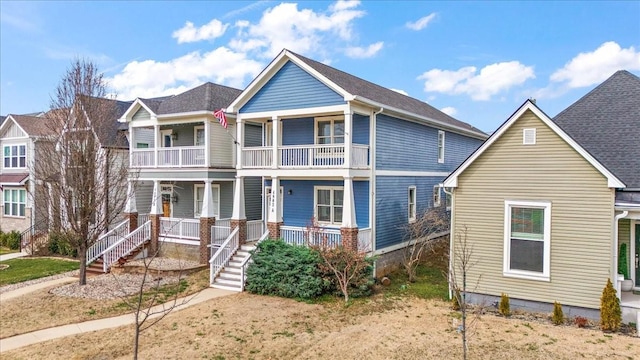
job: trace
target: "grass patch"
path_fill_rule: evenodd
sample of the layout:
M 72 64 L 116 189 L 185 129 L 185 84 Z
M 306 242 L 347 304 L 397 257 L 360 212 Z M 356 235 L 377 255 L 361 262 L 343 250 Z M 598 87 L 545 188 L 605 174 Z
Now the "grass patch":
M 408 281 L 408 276 L 404 271 L 400 270 L 390 274 L 388 276 L 392 283 L 385 289 L 385 293 L 390 296 L 410 295 L 425 299 L 435 299 L 448 300 L 448 284 L 446 279 L 443 274 L 442 270 L 436 267 L 428 266 L 424 264 L 420 264 L 417 268 L 416 273 L 416 281 L 412 283 Z
M 70 271 L 75 270 L 79 268 L 79 263 L 75 261 L 47 258 L 18 258 L 1 262 L 0 264 L 5 264 L 10 266 L 0 272 L 0 286 L 17 283 L 40 278 Z
M 20 251 L 18 250 L 13 250 L 7 247 L 0 247 L 0 255 L 10 254 L 11 253 L 16 253 Z

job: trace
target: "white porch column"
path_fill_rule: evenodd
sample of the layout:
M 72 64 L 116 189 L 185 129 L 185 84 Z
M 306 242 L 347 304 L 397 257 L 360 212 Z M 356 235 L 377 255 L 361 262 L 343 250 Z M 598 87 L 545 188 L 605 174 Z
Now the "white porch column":
M 344 190 L 343 207 L 342 228 L 357 228 L 355 209 L 355 204 L 353 190 L 353 178 L 349 176 L 344 177 Z
M 203 205 L 200 217 L 203 218 L 215 218 L 211 186 L 212 186 L 212 180 L 206 179 L 205 182 L 204 192 Z
M 154 184 L 153 191 L 151 208 L 150 215 L 161 215 L 163 214 L 162 207 L 162 200 L 160 190 L 160 181 L 158 180 L 154 180 Z
M 124 213 L 138 213 L 137 209 L 135 193 L 133 182 L 134 181 L 128 181 L 127 198 Z
M 243 154 L 242 152 L 244 148 L 244 123 L 242 119 L 240 114 L 238 113 L 236 120 L 236 144 L 233 145 L 236 150 L 236 169 L 242 169 L 243 163 Z
M 232 217 L 233 220 L 239 220 L 246 219 L 245 210 L 244 185 L 244 177 L 236 176 L 234 194 L 234 199 Z
M 281 202 L 279 190 L 280 188 L 280 182 L 278 177 L 272 177 L 271 192 L 271 196 L 269 204 L 268 217 L 267 221 L 270 223 L 283 223 L 282 213 L 280 210 L 281 206 L 280 202 Z
M 158 167 L 158 152 L 160 146 L 161 148 L 161 142 L 162 138 L 160 133 L 160 129 L 159 125 L 155 124 L 154 127 L 155 146 L 154 147 L 154 167 Z
M 277 116 L 272 116 L 272 137 L 273 157 L 272 168 L 277 169 L 280 163 L 280 160 L 278 154 L 278 147 L 281 141 L 278 136 L 279 132 L 279 120 Z
M 344 113 L 344 132 L 345 130 L 344 137 L 344 162 L 343 166 L 346 168 L 350 168 L 352 163 L 352 155 L 351 157 L 352 149 L 352 141 L 353 125 L 352 118 L 353 120 L 352 114 L 350 110 L 346 110 Z
M 204 125 L 204 152 L 205 166 L 207 167 L 211 166 L 210 151 L 211 146 L 210 142 L 211 124 L 209 120 L 205 118 Z

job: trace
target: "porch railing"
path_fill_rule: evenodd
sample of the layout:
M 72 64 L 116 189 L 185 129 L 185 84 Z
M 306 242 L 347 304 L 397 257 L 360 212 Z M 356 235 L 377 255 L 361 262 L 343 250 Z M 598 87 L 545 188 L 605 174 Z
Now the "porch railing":
M 126 237 L 129 232 L 129 220 L 127 219 L 120 223 L 115 227 L 108 232 L 100 236 L 94 244 L 87 249 L 86 256 L 86 263 L 87 265 L 93 262 L 101 256 L 102 256 L 104 252 L 114 244 L 119 241 Z
M 139 214 L 138 217 L 138 224 L 143 224 L 148 221 L 150 220 L 149 215 L 150 214 Z M 130 229 L 133 230 L 135 229 Z
M 302 227 L 282 226 L 280 228 L 281 236 L 286 243 L 294 245 L 299 245 L 303 246 L 310 245 L 321 245 L 331 247 L 335 247 L 341 245 L 342 242 L 340 229 L 323 228 L 318 231 L 307 231 L 307 229 Z
M 151 222 L 147 221 L 128 235 L 112 245 L 104 251 L 103 260 L 103 271 L 106 273 L 111 265 L 119 259 L 128 255 L 141 246 L 147 241 L 150 240 L 151 234 Z
M 130 166 L 138 168 L 155 167 L 197 167 L 205 165 L 205 146 L 182 146 L 180 147 L 146 149 L 132 149 L 130 153 Z
M 170 218 L 160 217 L 160 236 L 165 237 L 185 239 L 192 239 L 196 240 L 200 239 L 200 223 L 199 219 L 175 218 Z
M 252 221 L 247 221 L 247 227 L 246 231 L 247 241 L 254 241 L 260 239 L 260 238 L 264 231 L 264 222 L 261 220 L 250 220 Z
M 239 229 L 235 228 L 228 236 L 217 248 L 210 260 L 210 280 L 211 284 L 225 266 L 228 266 L 230 260 L 238 249 L 239 247 L 239 237 L 238 235 Z M 211 248 L 214 248 L 213 238 L 212 240 Z
M 358 230 L 358 251 L 361 252 L 368 252 L 372 250 L 371 241 L 371 237 L 372 233 L 371 228 L 363 228 Z
M 277 164 L 279 168 L 339 168 L 344 167 L 345 161 L 345 146 L 341 144 L 325 145 L 302 145 L 282 146 L 278 147 L 278 155 Z M 242 166 L 245 168 L 269 168 L 273 166 L 273 147 L 250 147 L 242 149 Z M 352 144 L 351 168 L 369 168 L 369 145 Z
M 230 227 L 231 225 L 231 220 L 230 218 L 226 218 L 224 219 L 216 219 L 215 224 L 216 226 L 225 227 Z

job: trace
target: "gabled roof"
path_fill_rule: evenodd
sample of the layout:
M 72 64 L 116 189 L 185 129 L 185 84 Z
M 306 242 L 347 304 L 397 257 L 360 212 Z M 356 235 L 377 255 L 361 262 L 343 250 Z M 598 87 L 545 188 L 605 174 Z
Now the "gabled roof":
M 47 123 L 46 117 L 38 116 L 9 114 L 6 118 L 7 125 L 3 123 L 4 126 L 8 126 L 9 122 L 12 120 L 30 137 L 40 137 L 44 136 L 53 135 L 54 132 Z
M 344 97 L 345 101 L 354 100 L 362 102 L 374 107 L 383 107 L 385 112 L 393 112 L 437 126 L 450 128 L 482 139 L 486 138 L 487 134 L 465 122 L 459 121 L 426 103 L 417 99 L 407 96 L 308 58 L 292 52 L 285 48 L 243 92 L 231 105 L 229 111 L 237 112 L 240 107 L 263 86 L 274 73 L 289 60 L 305 70 L 329 87 Z
M 625 184 L 597 160 L 577 142 L 556 124 L 542 111 L 531 101 L 528 100 L 506 121 L 474 152 L 453 172 L 445 179 L 443 183 L 445 187 L 458 187 L 458 177 L 482 154 L 498 139 L 527 111 L 531 111 L 554 132 L 559 136 L 571 147 L 577 152 L 607 179 L 609 188 L 624 188 Z
M 594 89 L 553 118 L 553 121 L 610 171 L 626 184 L 628 188 L 640 189 L 640 78 L 627 71 L 620 70 Z
M 126 137 L 119 127 L 118 120 L 132 104 L 132 101 L 123 101 L 101 98 L 97 98 L 93 97 L 92 101 L 102 102 L 101 108 L 113 111 L 113 114 L 109 114 L 109 118 L 105 123 L 105 128 L 99 130 L 96 134 L 100 142 L 103 147 L 107 147 L 128 148 L 128 143 Z

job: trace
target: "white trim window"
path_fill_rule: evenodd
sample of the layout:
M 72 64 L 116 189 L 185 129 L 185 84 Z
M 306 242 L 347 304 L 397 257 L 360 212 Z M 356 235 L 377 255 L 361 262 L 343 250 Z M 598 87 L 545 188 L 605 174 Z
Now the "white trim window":
M 535 280 L 550 281 L 550 246 L 551 224 L 551 202 L 505 201 L 504 246 L 504 254 L 503 275 L 506 276 Z
M 204 198 L 204 184 L 194 184 L 194 218 L 199 218 L 202 210 Z M 220 184 L 212 184 L 212 193 L 214 214 L 215 218 L 219 218 L 220 210 Z
M 205 146 L 205 132 L 204 125 L 200 126 L 195 126 L 194 129 L 194 146 Z
M 316 125 L 315 126 L 315 140 L 316 144 L 321 145 L 344 144 L 345 125 L 343 116 L 335 116 L 333 117 L 325 117 L 315 118 Z
M 437 147 L 438 155 L 438 163 L 444 163 L 445 153 L 445 132 L 439 129 L 438 134 L 438 138 L 437 143 L 438 149 Z
M 416 221 L 417 215 L 417 208 L 416 204 L 417 196 L 416 186 L 409 186 L 408 189 L 408 222 L 412 222 Z
M 439 185 L 434 185 L 433 188 L 433 207 L 437 207 L 441 206 L 441 189 Z
M 4 168 L 15 168 L 17 169 L 22 168 L 26 168 L 26 144 L 16 144 L 14 145 L 7 145 L 3 146 L 3 162 Z
M 344 193 L 344 188 L 341 186 L 330 187 L 326 186 L 316 186 L 314 189 L 314 212 L 317 221 L 322 224 L 337 225 L 341 225 L 342 221 Z
M 19 217 L 26 217 L 26 201 L 27 195 L 25 189 L 15 189 L 5 188 L 3 191 L 4 216 Z

